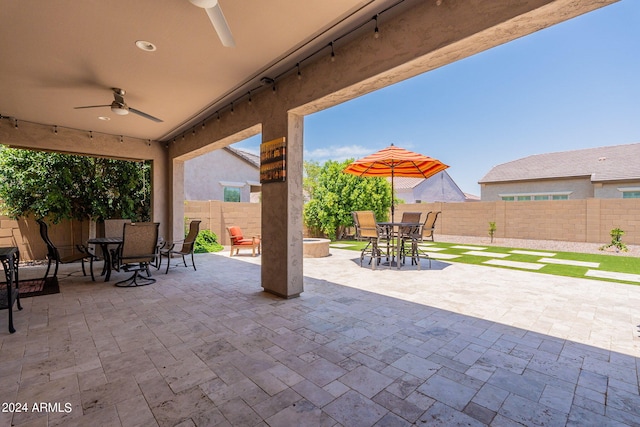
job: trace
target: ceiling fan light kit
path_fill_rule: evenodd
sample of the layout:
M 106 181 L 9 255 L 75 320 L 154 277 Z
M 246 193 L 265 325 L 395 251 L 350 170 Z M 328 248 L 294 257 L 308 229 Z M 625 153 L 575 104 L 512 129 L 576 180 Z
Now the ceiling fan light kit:
M 124 100 L 125 90 L 118 88 L 112 88 L 113 93 L 114 97 L 114 101 L 110 104 L 102 105 L 93 105 L 89 106 L 75 107 L 75 109 L 86 109 L 91 108 L 110 107 L 111 111 L 115 114 L 120 115 L 126 115 L 130 112 L 153 121 L 158 122 L 162 122 L 164 121 L 139 110 L 129 107 Z

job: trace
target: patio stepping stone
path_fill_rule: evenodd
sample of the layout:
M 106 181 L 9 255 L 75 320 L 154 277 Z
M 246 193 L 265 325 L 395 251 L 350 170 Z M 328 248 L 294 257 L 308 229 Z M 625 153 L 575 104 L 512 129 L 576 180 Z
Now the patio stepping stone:
M 514 261 L 498 259 L 491 259 L 482 263 L 485 264 L 517 268 L 531 270 L 538 270 L 544 267 L 546 264 Z
M 585 274 L 585 276 L 592 277 L 619 280 L 636 282 L 640 282 L 640 274 L 633 274 L 617 272 L 597 270 L 588 270 Z
M 547 256 L 551 257 L 556 255 L 556 253 L 540 252 L 536 251 L 518 250 L 513 250 L 509 253 L 526 255 L 539 256 L 543 256 L 543 257 Z
M 433 252 L 443 251 L 447 249 L 447 248 L 425 246 L 421 244 L 419 244 L 418 247 L 422 249 L 424 249 L 428 251 L 435 251 Z
M 430 258 L 437 259 L 452 259 L 459 258 L 461 255 L 448 254 L 444 253 L 434 252 L 425 252 Z
M 463 245 L 458 245 L 454 246 L 451 246 L 451 248 L 459 249 L 476 250 L 485 250 L 488 248 L 484 247 L 471 246 Z
M 568 265 L 595 268 L 599 268 L 600 263 L 594 262 L 579 261 L 571 260 L 560 259 L 548 258 L 542 258 L 537 261 L 543 263 L 555 264 Z
M 470 255 L 487 257 L 498 258 L 505 258 L 510 256 L 510 254 L 496 253 L 492 252 L 476 251 L 469 251 L 464 253 L 466 255 Z

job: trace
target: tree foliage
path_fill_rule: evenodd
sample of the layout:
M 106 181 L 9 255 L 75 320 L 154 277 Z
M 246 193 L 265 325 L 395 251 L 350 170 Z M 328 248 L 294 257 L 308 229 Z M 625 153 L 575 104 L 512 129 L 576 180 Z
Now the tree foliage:
M 311 199 L 305 206 L 304 211 L 305 224 L 312 230 L 317 230 L 333 239 L 342 237 L 345 227 L 353 225 L 352 211 L 361 210 L 372 210 L 379 221 L 386 220 L 391 203 L 391 185 L 383 178 L 377 178 L 359 177 L 341 172 L 354 160 L 350 159 L 343 162 L 327 161 L 318 171 Z
M 0 152 L 0 199 L 3 212 L 13 218 L 32 214 L 37 218 L 49 217 L 55 223 L 63 219 L 94 220 L 109 218 L 130 218 L 135 221 L 146 221 L 150 219 L 150 163 L 126 161 L 16 149 L 1 147 Z

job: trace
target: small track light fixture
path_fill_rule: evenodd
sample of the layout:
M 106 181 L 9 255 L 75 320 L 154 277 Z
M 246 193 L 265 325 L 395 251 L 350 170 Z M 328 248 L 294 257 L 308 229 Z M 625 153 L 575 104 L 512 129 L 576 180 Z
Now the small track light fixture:
M 252 103 L 252 98 L 251 91 L 249 91 L 248 94 L 248 102 L 250 106 Z
M 300 64 L 299 61 L 296 65 L 297 69 L 297 76 L 298 80 L 301 80 L 302 78 L 302 76 L 300 68 Z
M 330 43 L 331 49 L 331 62 L 335 62 L 335 57 L 334 46 L 334 42 L 332 42 Z
M 375 20 L 374 38 L 378 39 L 379 37 L 378 19 L 378 15 L 376 14 L 374 18 Z

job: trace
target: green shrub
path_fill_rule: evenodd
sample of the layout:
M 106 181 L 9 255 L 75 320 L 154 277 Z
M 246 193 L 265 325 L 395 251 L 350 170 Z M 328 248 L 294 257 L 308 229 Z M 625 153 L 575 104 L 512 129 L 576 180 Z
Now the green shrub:
M 625 232 L 619 228 L 615 228 L 610 231 L 610 235 L 612 239 L 610 244 L 602 246 L 598 249 L 603 250 L 613 247 L 615 247 L 617 252 L 620 251 L 626 252 L 628 249 L 626 245 L 621 241 L 622 236 Z
M 223 246 L 218 243 L 216 234 L 209 230 L 201 230 L 198 235 L 195 242 L 194 253 L 202 253 L 217 252 L 223 250 Z

